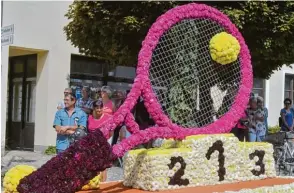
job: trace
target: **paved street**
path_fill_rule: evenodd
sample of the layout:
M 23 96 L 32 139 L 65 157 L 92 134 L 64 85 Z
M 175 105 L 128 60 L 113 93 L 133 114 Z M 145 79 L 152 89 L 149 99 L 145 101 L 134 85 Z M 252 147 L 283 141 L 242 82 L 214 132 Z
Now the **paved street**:
M 20 164 L 24 164 L 33 166 L 37 168 L 41 167 L 41 166 L 54 156 L 45 155 L 40 152 L 36 152 L 18 151 L 9 151 L 3 158 L 2 156 L 1 169 L 1 176 L 4 177 L 4 175 L 8 169 L 12 168 L 12 167 Z M 123 175 L 123 171 L 122 168 L 118 167 L 112 167 L 107 170 L 107 181 L 113 181 L 122 180 Z
M 2 156 L 1 170 L 2 168 L 1 174 L 3 175 L 1 175 L 3 178 L 6 171 L 14 166 L 21 164 L 31 165 L 37 168 L 38 168 L 48 161 L 48 160 L 52 158 L 54 156 L 45 155 L 40 152 L 36 152 L 16 151 L 9 151 L 3 158 Z M 122 168 L 118 167 L 112 167 L 107 170 L 107 181 L 113 181 L 122 180 L 123 176 L 123 172 Z M 284 175 L 286 174 L 282 171 L 280 175 Z

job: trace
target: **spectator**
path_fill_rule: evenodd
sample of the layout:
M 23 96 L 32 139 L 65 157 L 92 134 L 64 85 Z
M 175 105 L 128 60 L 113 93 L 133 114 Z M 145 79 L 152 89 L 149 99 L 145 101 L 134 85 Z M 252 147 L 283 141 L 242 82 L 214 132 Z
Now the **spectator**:
M 284 107 L 285 108 L 281 109 L 281 111 L 282 125 L 281 130 L 284 131 L 292 131 L 294 126 L 293 120 L 294 118 L 294 113 L 292 109 L 291 108 L 292 100 L 288 98 L 287 97 L 284 101 Z
M 263 141 L 263 140 L 265 136 L 265 127 L 264 120 L 265 114 L 263 110 L 259 109 L 258 110 L 257 102 L 257 98 L 253 97 L 251 97 L 249 103 L 249 108 L 247 108 L 246 113 L 249 123 L 248 122 L 249 134 L 249 141 L 251 142 L 255 142 L 255 141 L 259 142 Z
M 107 114 L 103 114 L 103 104 L 101 100 L 98 100 L 93 102 L 93 110 L 91 115 L 89 115 L 88 122 L 88 131 L 91 132 L 95 131 L 95 130 L 100 128 L 107 119 L 111 117 L 111 115 Z
M 100 89 L 96 92 L 96 96 L 97 100 L 102 100 L 101 97 L 102 99 L 101 94 L 101 89 Z
M 92 106 L 93 100 L 89 97 L 90 89 L 89 87 L 85 86 L 82 89 L 82 98 L 78 99 L 76 105 L 76 107 L 81 108 L 85 113 L 90 114 L 92 110 Z
M 257 105 L 258 109 L 262 110 L 263 112 L 264 110 L 264 122 L 266 130 L 266 135 L 268 135 L 268 110 L 265 106 L 264 108 L 264 101 L 262 97 L 258 96 L 257 99 Z
M 113 101 L 115 108 L 116 111 L 123 103 L 125 99 L 125 94 L 121 91 L 115 91 L 113 94 Z
M 236 126 L 236 128 L 235 133 L 234 133 L 237 138 L 238 136 L 239 141 L 245 141 L 243 140 L 249 141 L 249 139 L 248 134 L 249 136 L 248 129 L 248 119 L 246 115 L 246 112 L 244 112 L 243 116 L 241 118 L 238 122 Z
M 93 103 L 93 108 L 92 115 L 89 116 L 88 123 L 88 128 L 89 132 L 91 132 L 95 131 L 95 130 L 100 128 L 107 119 L 111 117 L 112 116 L 106 113 L 105 115 L 103 112 L 103 102 L 100 100 L 98 100 Z M 106 181 L 107 177 L 107 174 L 105 169 L 102 173 L 102 178 L 101 182 Z M 108 142 L 111 146 L 112 139 L 112 135 L 109 140 L 108 138 Z
M 129 134 L 124 125 L 123 126 L 119 125 L 114 131 L 112 145 L 116 144 L 118 140 L 120 141 L 122 140 Z M 117 91 L 113 93 L 113 100 L 115 108 L 116 111 L 123 103 L 125 99 L 125 96 L 123 92 L 121 91 Z
M 134 108 L 135 109 L 134 118 L 135 116 L 135 121 L 139 124 L 140 130 L 144 130 L 150 126 L 156 125 L 155 124 L 152 118 L 150 118 L 150 116 L 144 104 L 144 102 L 141 97 L 137 100 L 137 103 Z
M 65 101 L 62 101 L 58 103 L 57 108 L 59 110 L 65 107 L 64 102 Z M 64 96 L 68 94 L 72 94 L 72 89 L 70 88 L 65 88 L 64 92 Z
M 64 102 L 65 108 L 62 109 L 56 112 L 55 118 L 53 126 L 55 129 L 57 133 L 56 145 L 56 149 L 57 153 L 61 153 L 69 147 L 69 135 L 73 134 L 77 128 L 82 128 L 86 129 L 87 119 L 87 115 L 79 108 L 75 107 L 76 100 L 75 95 L 71 94 L 67 94 L 64 98 Z
M 103 86 L 101 89 L 101 96 L 103 104 L 103 113 L 112 115 L 115 110 L 114 104 L 113 103 L 110 99 L 112 93 L 110 87 L 108 86 Z

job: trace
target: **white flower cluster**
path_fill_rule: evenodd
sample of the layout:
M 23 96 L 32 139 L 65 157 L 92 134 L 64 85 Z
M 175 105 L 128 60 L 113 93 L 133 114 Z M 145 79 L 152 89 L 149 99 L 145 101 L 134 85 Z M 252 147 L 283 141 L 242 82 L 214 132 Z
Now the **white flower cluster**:
M 294 183 L 290 183 L 292 184 L 270 186 L 257 188 L 255 189 L 243 189 L 239 191 L 226 191 L 223 193 L 293 193 L 294 191 Z
M 263 143 L 251 143 L 239 142 L 237 138 L 230 134 L 219 134 L 217 135 L 203 135 L 191 136 L 180 142 L 169 140 L 164 141 L 161 148 L 133 150 L 129 152 L 124 162 L 124 185 L 136 188 L 152 191 L 171 189 L 183 187 L 199 186 L 242 181 L 267 178 L 268 177 L 275 177 L 275 171 L 273 155 L 273 148 L 271 144 Z M 173 166 L 171 160 L 177 158 Z M 182 172 L 178 172 L 182 166 Z M 179 160 L 184 160 L 181 164 Z M 253 153 L 255 155 L 249 156 Z M 187 183 L 182 183 L 184 181 Z

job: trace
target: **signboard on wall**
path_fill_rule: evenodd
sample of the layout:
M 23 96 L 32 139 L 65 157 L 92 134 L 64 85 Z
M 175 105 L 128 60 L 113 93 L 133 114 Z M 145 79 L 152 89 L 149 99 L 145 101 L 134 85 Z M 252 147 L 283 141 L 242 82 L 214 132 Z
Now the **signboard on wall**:
M 13 40 L 14 36 L 13 34 L 11 35 L 1 36 L 1 46 L 5 46 L 8 45 L 13 44 Z
M 14 34 L 14 24 L 7 26 L 1 28 L 1 36 L 4 36 Z
M 14 34 L 14 24 L 7 26 L 1 28 L 1 46 L 5 46 L 8 45 L 13 44 Z

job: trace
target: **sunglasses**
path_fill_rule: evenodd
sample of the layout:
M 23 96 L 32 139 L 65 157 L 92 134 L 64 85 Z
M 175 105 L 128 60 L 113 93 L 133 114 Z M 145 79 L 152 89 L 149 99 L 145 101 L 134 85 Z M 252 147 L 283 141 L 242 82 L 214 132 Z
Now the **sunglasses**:
M 284 104 L 286 105 L 290 105 L 292 104 L 288 102 L 286 103 Z

